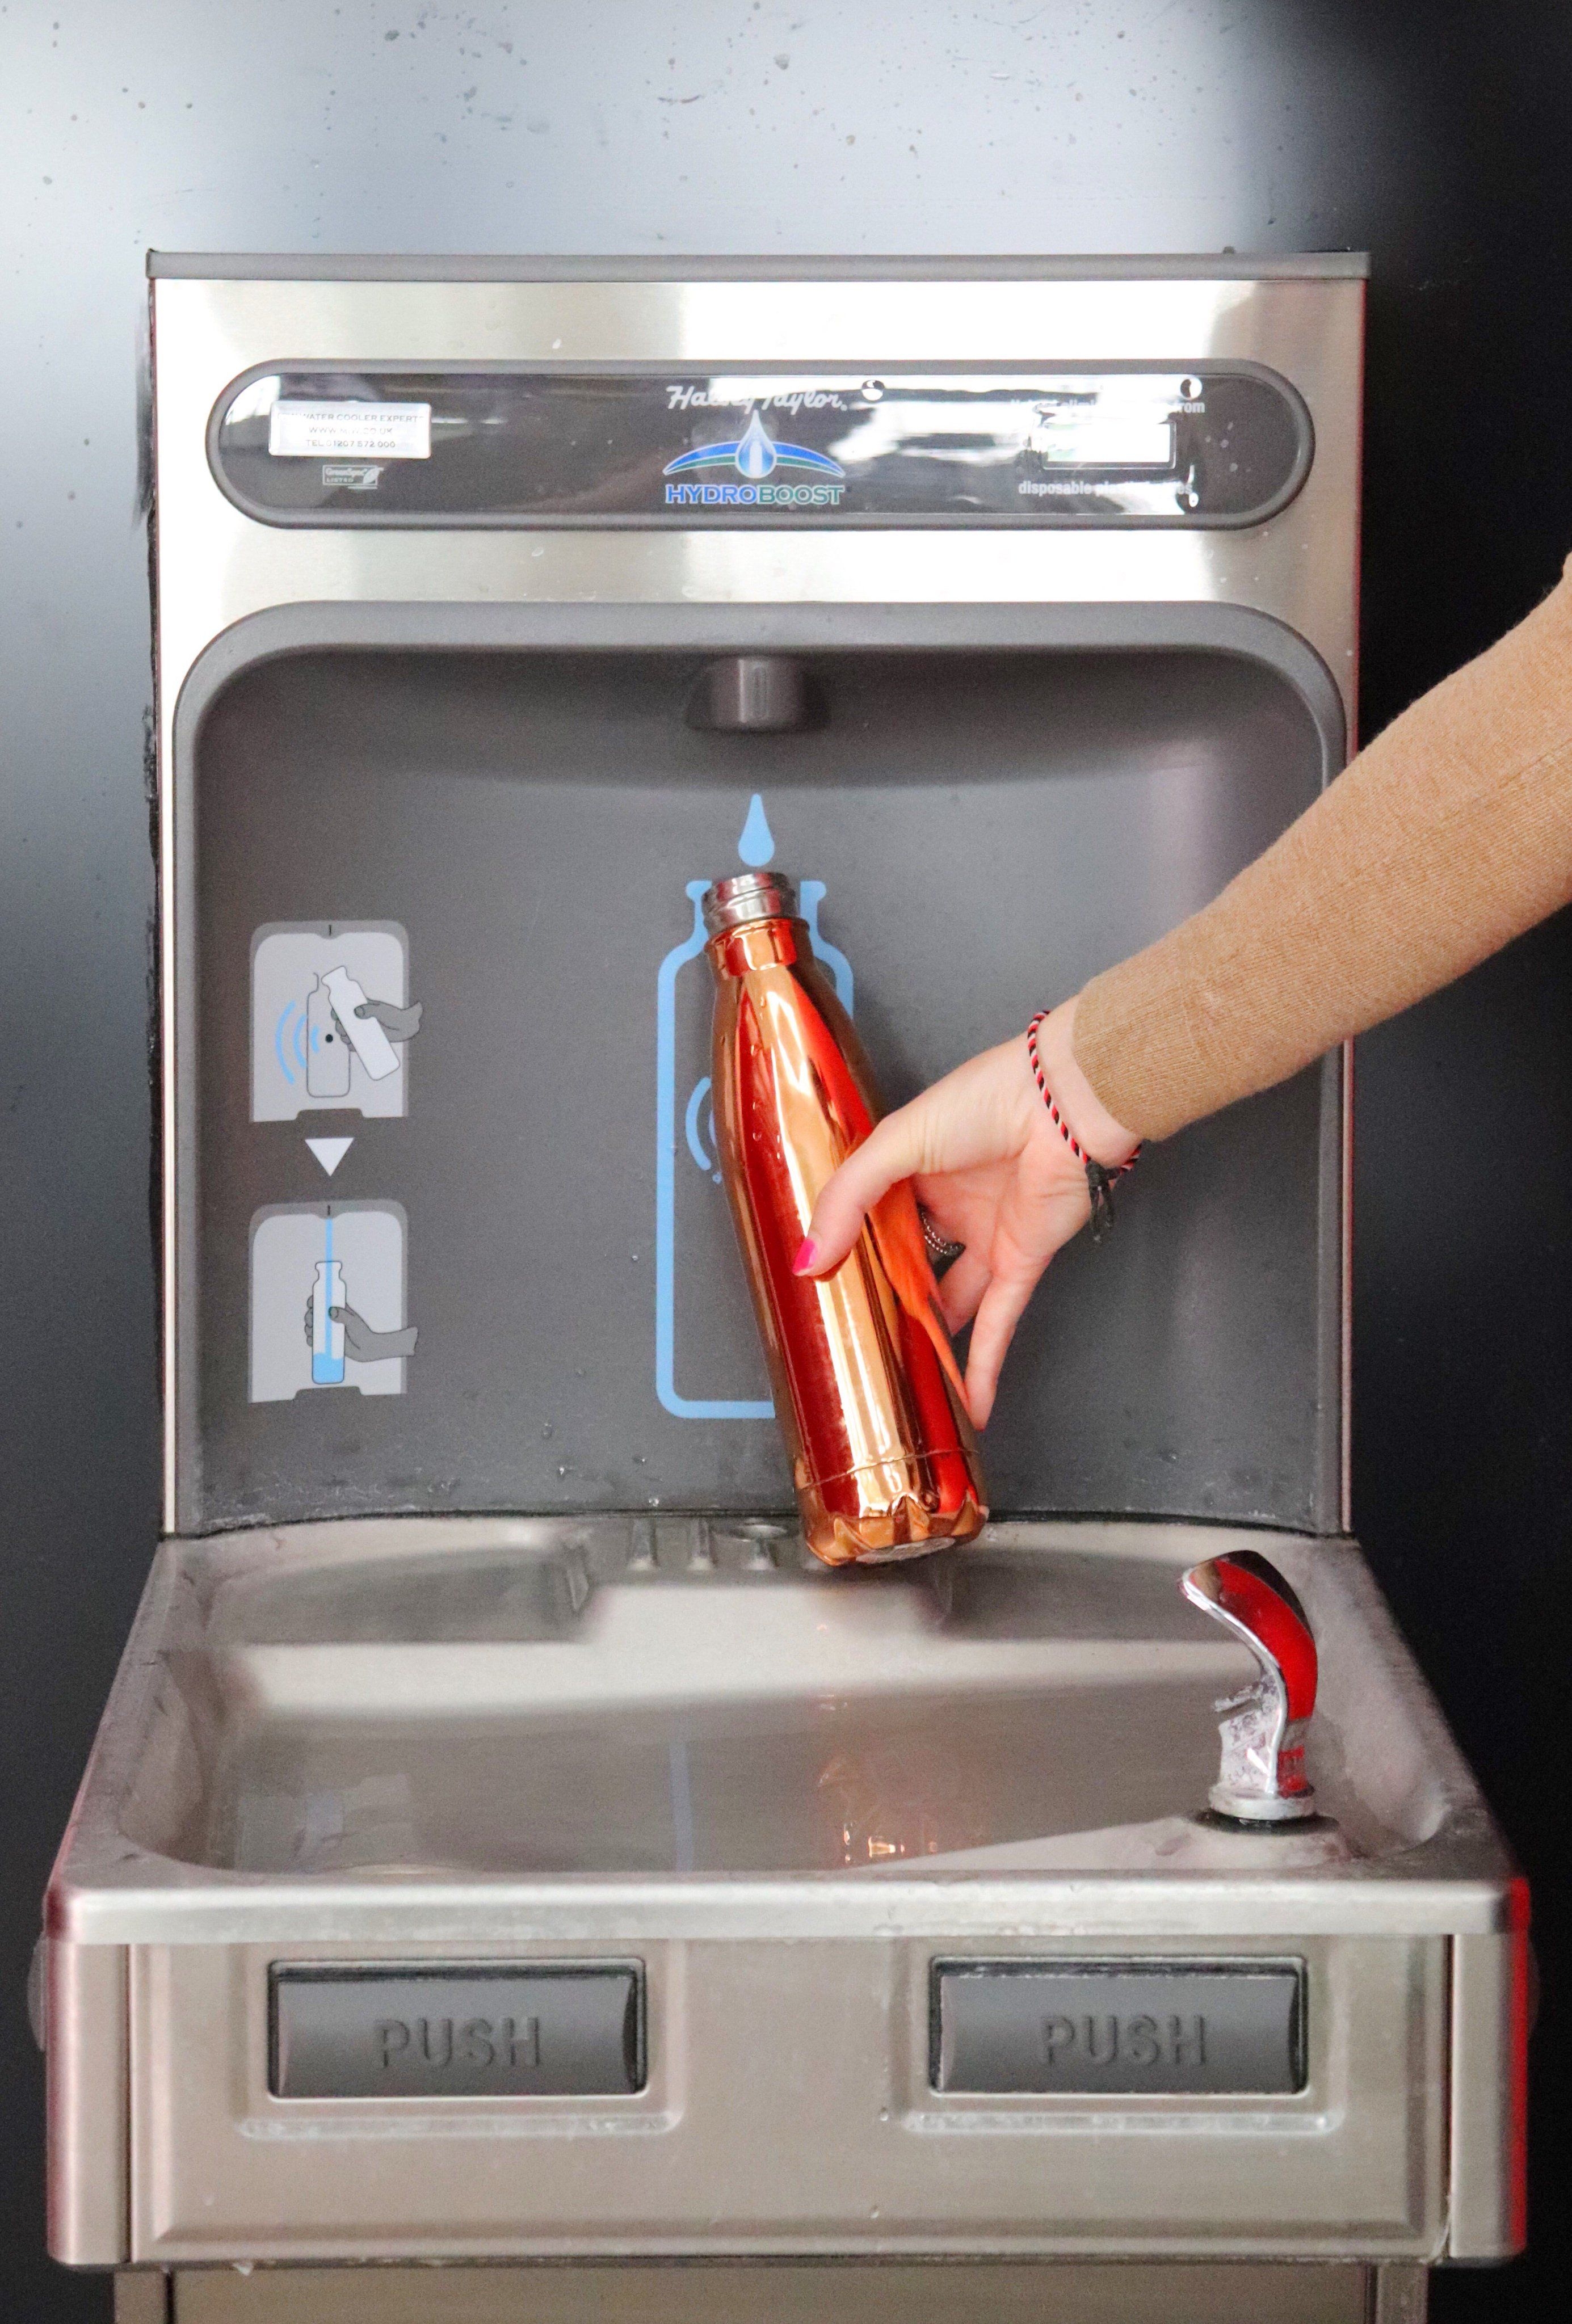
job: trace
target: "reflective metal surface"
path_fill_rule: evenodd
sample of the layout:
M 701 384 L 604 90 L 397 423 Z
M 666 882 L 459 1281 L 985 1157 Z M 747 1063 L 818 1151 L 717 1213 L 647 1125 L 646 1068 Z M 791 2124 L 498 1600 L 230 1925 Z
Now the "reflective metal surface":
M 1222 1719 L 1222 1769 L 1209 1794 L 1216 1812 L 1248 1821 L 1284 1823 L 1316 1814 L 1314 1790 L 1305 1775 L 1306 1735 L 1316 1701 L 1318 1667 L 1316 1643 L 1297 1595 L 1278 1570 L 1258 1554 L 1247 1552 L 1206 1562 L 1182 1575 L 1180 1588 L 1187 1600 L 1247 1646 L 1258 1666 L 1251 1684 L 1215 1705 Z
M 487 2267 L 434 2272 L 430 2267 L 199 2269 L 124 2272 L 116 2281 L 116 2324 L 822 2324 L 830 2295 L 836 2324 L 1425 2324 L 1425 2271 L 1411 2264 L 1129 2263 L 1064 2262 L 1051 2264 L 842 2264 L 829 2296 L 822 2269 L 810 2265 L 587 2266 L 571 2269 Z
M 270 604 L 325 600 L 879 602 L 1207 601 L 1261 605 L 1309 639 L 1354 706 L 1350 584 L 1355 547 L 1358 393 L 1364 283 L 1350 277 L 1237 280 L 1225 262 L 1200 261 L 1193 279 L 1058 280 L 1050 260 L 1034 281 L 865 279 L 464 281 L 159 280 L 155 284 L 158 493 L 181 552 L 161 565 L 162 713 L 166 727 L 185 674 L 206 641 L 245 613 Z M 757 363 L 795 361 L 807 344 L 846 363 L 994 360 L 1141 363 L 1157 347 L 1286 366 L 1315 426 L 1316 461 L 1284 521 L 1249 534 L 859 535 L 707 534 L 284 535 L 247 520 L 220 492 L 207 460 L 208 418 L 229 381 L 286 351 L 349 364 L 488 361 L 728 362 L 744 347 Z
M 830 1565 L 903 1557 L 974 1539 L 988 1514 L 979 1461 L 911 1184 L 903 1181 L 875 1204 L 852 1253 L 823 1279 L 798 1276 L 793 1268 L 817 1199 L 835 1169 L 866 1137 L 883 1111 L 867 1059 L 826 973 L 815 958 L 791 884 L 773 874 L 747 873 L 716 883 L 703 900 L 716 985 L 712 1073 L 719 1158 L 789 1451 L 803 1534 L 811 1551 Z
M 1293 389 L 1259 366 L 1146 369 L 913 373 L 880 359 L 847 371 L 578 371 L 512 365 L 264 368 L 232 384 L 209 424 L 210 464 L 222 487 L 244 512 L 265 522 L 318 527 L 670 524 L 1243 526 L 1266 521 L 1291 499 L 1311 465 L 1311 428 Z
M 821 1568 L 794 1533 L 734 1521 L 641 1518 L 345 1524 L 170 1544 L 160 1558 L 50 1897 L 51 1987 L 64 1997 L 89 1966 L 119 2005 L 126 2064 L 109 2136 L 98 2017 L 51 2055 L 62 2256 L 164 2260 L 837 2251 L 1390 2257 L 1502 2246 L 1513 2231 L 1512 2103 L 1497 2079 L 1469 2075 L 1466 2190 L 1454 2195 L 1447 2043 L 1454 1979 L 1470 1945 L 1521 1961 L 1521 1895 L 1475 1791 L 1352 1548 L 1182 1526 L 991 1526 L 971 1550 L 870 1574 Z M 276 1965 L 510 1969 L 639 1961 L 647 1985 L 648 2084 L 624 2098 L 281 2098 L 269 2090 L 269 1980 Z M 1280 2094 L 939 2091 L 931 2081 L 929 1980 L 934 1961 L 1037 1960 L 1304 1964 L 1305 2087 Z M 1177 1580 L 1201 1555 L 1265 1550 L 1300 1595 L 1323 1646 L 1325 1686 L 1308 1744 L 1311 1775 L 1341 1837 L 1197 1824 L 1214 1761 L 1213 1696 L 1250 1672 L 1251 1656 L 1182 1601 Z M 1466 1972 L 1472 2041 L 1496 2020 L 1479 1963 Z M 68 2193 L 116 2182 L 130 2205 L 109 2217 Z
M 1164 1821 L 1202 1809 L 1215 1761 L 1214 1694 L 1253 1672 L 1252 1655 L 1184 1604 L 1177 1582 L 1197 1551 L 1267 1547 L 1301 1596 L 1320 1637 L 1325 1677 L 1308 1745 L 1309 1771 L 1348 1843 L 1308 1863 L 1348 1876 L 1336 1924 L 1399 1929 L 1428 1900 L 1480 1931 L 1500 1928 L 1507 1858 L 1477 1817 L 1478 1796 L 1353 1549 L 1207 1527 L 1071 1523 L 991 1526 L 974 1549 L 872 1575 L 823 1571 L 787 1527 L 743 1519 L 400 1520 L 268 1529 L 166 1546 L 160 1556 L 51 1895 L 57 1930 L 98 1941 L 178 1932 L 186 1906 L 166 1890 L 243 1903 L 335 1897 L 374 1912 L 393 1874 L 418 1878 L 427 1903 L 445 1878 L 545 1882 L 585 1875 L 683 1876 L 661 1909 L 687 1919 L 693 1875 L 932 1874 L 956 1863 L 1005 1873 L 1148 1865 L 1173 1876 L 1238 1865 L 1281 1872 L 1310 1835 L 1197 1831 L 1181 1847 Z M 791 1908 L 823 1929 L 864 1925 L 863 1883 L 807 1885 Z M 1438 1870 L 1485 1879 L 1489 1892 L 1408 1890 Z M 1299 1903 L 1320 1927 L 1336 1892 L 1319 1887 Z M 1252 1910 L 1224 1886 L 1218 1911 Z
M 757 644 L 807 608 L 943 607 L 948 624 L 977 608 L 1165 608 L 1165 631 L 1186 607 L 1225 618 L 1248 608 L 1306 641 L 1353 718 L 1362 281 L 1342 262 L 1262 262 L 1249 273 L 1226 258 L 1110 264 L 1091 280 L 1086 261 L 964 270 L 875 265 L 861 278 L 839 263 L 693 265 L 678 280 L 599 262 L 571 281 L 561 271 L 476 263 L 471 280 L 391 280 L 383 263 L 342 262 L 325 281 L 321 261 L 258 263 L 255 280 L 235 279 L 230 261 L 205 279 L 171 265 L 154 284 L 155 391 L 164 1164 L 166 1526 L 175 1527 L 182 1379 L 177 1349 L 194 1260 L 193 1224 L 179 1215 L 175 1176 L 194 1132 L 180 1113 L 180 1062 L 195 1046 L 191 968 L 181 949 L 194 913 L 192 807 L 172 778 L 174 723 L 183 685 L 205 648 L 249 617 L 303 611 L 309 636 L 329 637 L 345 616 L 375 607 L 395 626 L 447 610 L 471 638 L 511 607 L 533 618 L 670 607 L 768 611 Z M 1165 361 L 1262 364 L 1286 376 L 1308 410 L 1316 453 L 1301 491 L 1271 523 L 1242 530 L 787 531 L 308 531 L 256 523 L 224 496 L 207 458 L 208 421 L 227 385 L 257 366 L 506 363 L 542 367 L 800 365 L 805 346 L 823 364 L 1115 365 Z M 1342 1390 L 1323 1398 L 1330 1428 Z

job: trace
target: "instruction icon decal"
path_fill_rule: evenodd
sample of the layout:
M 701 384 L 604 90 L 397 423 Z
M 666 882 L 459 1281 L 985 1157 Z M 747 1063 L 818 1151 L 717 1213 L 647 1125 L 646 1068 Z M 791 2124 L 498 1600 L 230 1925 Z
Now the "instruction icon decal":
M 270 1206 L 255 1213 L 251 1227 L 250 1271 L 249 1398 L 254 1403 L 284 1401 L 312 1388 L 351 1388 L 365 1395 L 402 1395 L 419 1333 L 406 1318 L 406 1218 L 397 1204 L 346 1202 Z
M 365 1118 L 398 1118 L 407 1112 L 408 1046 L 421 1028 L 421 1008 L 409 1001 L 408 938 L 394 923 L 327 922 L 265 925 L 252 940 L 251 1111 L 254 1121 L 292 1120 L 305 1111 L 356 1110 Z

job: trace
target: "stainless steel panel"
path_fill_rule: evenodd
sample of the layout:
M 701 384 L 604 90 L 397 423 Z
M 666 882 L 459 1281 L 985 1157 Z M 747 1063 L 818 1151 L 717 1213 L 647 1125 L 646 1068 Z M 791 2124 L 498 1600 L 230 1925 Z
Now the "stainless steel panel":
M 643 1972 L 639 1965 L 578 1967 L 536 1961 L 526 1971 L 476 1966 L 313 1968 L 303 1964 L 277 1968 L 271 1975 L 270 2089 L 277 2098 L 434 2099 L 455 2098 L 628 2096 L 643 2084 Z
M 1370 2324 L 1426 2324 L 1429 2304 L 1429 2270 L 1413 2264 L 1394 2264 L 1372 2271 L 1373 2297 L 1370 2311 Z
M 1246 608 L 1282 624 L 1320 658 L 1352 715 L 1362 282 L 1278 273 L 1250 281 L 1198 263 L 1193 278 L 1012 281 L 843 278 L 661 281 L 516 282 L 162 281 L 154 285 L 158 364 L 155 432 L 159 524 L 159 742 L 162 793 L 167 1512 L 174 1526 L 180 1381 L 178 1329 L 193 1250 L 174 1197 L 178 1157 L 190 1155 L 178 1093 L 180 1056 L 192 1051 L 191 971 L 180 948 L 193 909 L 190 830 L 171 770 L 173 723 L 183 684 L 207 644 L 239 621 L 284 607 L 383 605 L 470 610 L 483 625 L 487 608 L 728 607 L 770 624 L 794 608 L 828 606 Z M 1303 493 L 1273 523 L 1237 536 L 881 534 L 513 535 L 286 534 L 250 522 L 218 492 L 205 460 L 205 421 L 226 382 L 288 348 L 294 361 L 457 360 L 683 362 L 796 360 L 809 344 L 818 361 L 941 361 L 1141 360 L 1158 344 L 1201 355 L 1277 363 L 1307 400 L 1318 453 Z M 1319 1392 L 1329 1436 L 1342 1399 L 1335 1382 Z M 1340 1361 L 1337 1330 L 1322 1331 L 1327 1365 Z
M 80 1944 L 52 1936 L 48 1941 L 47 1980 L 48 2245 L 53 2258 L 71 2265 L 108 2265 L 127 2257 L 130 2163 L 126 1951 L 117 1945 Z
M 115 2324 L 171 2324 L 173 2289 L 171 2278 L 162 2270 L 120 2270 L 115 2277 L 114 2312 Z
M 1513 1877 L 1461 1763 L 1352 1549 L 1257 1535 L 1304 1599 L 1324 1655 L 1311 1772 L 1337 1833 L 1225 1834 L 1190 1821 L 1212 1773 L 1219 1648 L 1173 1586 L 1180 1567 L 1243 1538 L 1237 1530 L 1073 1524 L 997 1527 L 973 1558 L 863 1591 L 717 1522 L 610 1519 L 367 1522 L 170 1545 L 157 1566 L 50 1899 L 54 1937 L 132 1944 L 133 2255 L 173 2262 L 730 2254 L 1430 2257 L 1447 2234 L 1450 1938 L 1507 1929 Z M 624 1963 L 636 1954 L 649 1978 L 648 2084 L 627 2098 L 277 2098 L 269 2089 L 269 1978 L 274 1965 Z M 929 1987 L 936 1958 L 1306 1964 L 1308 2034 L 1304 2089 L 1279 2095 L 934 2091 Z M 87 2181 L 105 2133 L 83 2122 L 60 2167 Z M 578 1757 L 550 1779 L 551 1738 L 578 1732 Z M 1027 1740 L 1051 1706 L 1059 1739 L 1035 1759 Z M 968 1720 L 993 1738 L 967 1762 Z
M 1468 1774 L 1355 1550 L 1234 1528 L 1071 1523 L 996 1526 L 960 1567 L 930 1563 L 869 1591 L 800 1564 L 800 1550 L 706 1519 L 369 1520 L 168 1545 L 155 1568 L 51 1892 L 51 1928 L 82 1941 L 421 1940 L 431 1959 L 453 1938 L 492 1943 L 503 1960 L 520 1910 L 565 1940 L 621 1923 L 618 1881 L 637 1879 L 641 1934 L 974 1934 L 999 1927 L 1055 1931 L 1447 1933 L 1503 1929 L 1514 1911 L 1512 1869 Z M 1253 1541 L 1283 1569 L 1307 1606 L 1323 1653 L 1310 1774 L 1353 1851 L 1341 1865 L 1317 1840 L 1203 1831 L 1183 1824 L 1216 1771 L 1211 1697 L 1234 1649 L 1177 1598 L 1182 1566 Z M 919 1754 L 890 1797 L 837 1799 L 818 1781 L 843 1740 L 874 1754 L 921 1711 L 955 1766 Z M 534 1781 L 576 1717 L 591 1723 L 570 1783 Z M 695 1752 L 674 1761 L 668 1747 L 715 1736 L 713 1793 L 694 1793 Z M 661 1781 L 616 1803 L 629 1751 L 652 1755 Z M 725 1783 L 726 1769 L 750 1755 L 766 1783 Z M 807 1746 L 818 1717 L 834 1730 L 817 1757 Z
M 1445 1944 L 1326 1939 L 1305 1945 L 1311 1997 L 1308 2083 L 1300 2093 L 1275 2098 L 934 2094 L 928 2083 L 928 1944 L 886 1941 L 766 1941 L 650 1945 L 650 2089 L 628 2100 L 449 2098 L 434 2107 L 371 2100 L 274 2100 L 267 2091 L 267 1949 L 187 1943 L 140 1954 L 136 1974 L 134 2256 L 161 2261 L 764 2255 L 1430 2256 L 1445 2234 Z
M 421 281 L 512 282 L 670 281 L 703 281 L 886 280 L 986 281 L 1098 281 L 1366 280 L 1370 254 L 1356 251 L 1102 254 L 918 256 L 897 254 L 868 258 L 754 253 L 746 255 L 661 257 L 624 255 L 359 254 L 349 260 L 312 253 L 208 253 L 149 251 L 145 268 L 151 280 L 340 281 L 346 279 L 405 283 Z
M 1527 2236 L 1527 2064 L 1529 1975 L 1526 1889 L 1520 1886 L 1516 1899 L 1522 1923 L 1497 1936 L 1459 1936 L 1453 1941 L 1448 2256 L 1463 2260 L 1493 2260 L 1511 2256 L 1522 2248 Z
M 1369 2324 L 1371 2285 L 1378 2272 L 1352 2264 L 1299 2265 L 1101 2264 L 905 2265 L 887 2264 L 806 2267 L 778 2264 L 638 2267 L 401 2269 L 179 2271 L 174 2278 L 173 2324 Z M 1392 2311 L 1390 2324 L 1422 2324 L 1423 2307 Z
M 346 597 L 374 601 L 614 599 L 934 603 L 1171 600 L 1255 604 L 1308 636 L 1353 702 L 1351 611 L 1355 536 L 1363 283 L 1347 280 L 1209 280 L 1013 282 L 891 280 L 463 283 L 160 281 L 154 290 L 158 359 L 156 426 L 163 743 L 182 679 L 205 642 L 235 620 L 270 604 Z M 268 361 L 424 361 L 622 362 L 796 362 L 809 346 L 817 362 L 1038 361 L 1142 361 L 1158 346 L 1171 354 L 1278 363 L 1307 400 L 1318 453 L 1307 488 L 1282 521 L 1247 538 L 1069 536 L 825 539 L 809 535 L 619 538 L 280 536 L 245 519 L 221 494 L 207 466 L 206 421 L 222 389 L 242 372 Z
M 936 1962 L 930 2002 L 934 2088 L 942 2091 L 1021 2093 L 1290 2093 L 1303 2087 L 1304 1969 L 1293 1963 L 1047 1962 L 1022 1960 Z

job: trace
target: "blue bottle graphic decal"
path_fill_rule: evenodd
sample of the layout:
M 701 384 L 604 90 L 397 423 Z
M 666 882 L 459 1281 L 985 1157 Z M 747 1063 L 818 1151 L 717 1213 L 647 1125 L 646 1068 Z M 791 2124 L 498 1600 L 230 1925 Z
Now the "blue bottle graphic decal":
M 346 1377 L 345 1334 L 342 1320 L 334 1320 L 334 1309 L 343 1310 L 345 1295 L 341 1265 L 334 1256 L 332 1216 L 330 1211 L 326 1219 L 324 1259 L 316 1264 L 312 1296 L 311 1378 L 314 1385 L 343 1385 Z
M 751 870 L 762 870 L 772 861 L 774 852 L 774 840 L 769 825 L 762 797 L 755 794 L 751 800 L 747 815 L 738 843 L 738 854 L 744 864 Z
M 707 1064 L 713 985 L 702 954 L 706 940 L 701 910 L 707 878 L 684 883 L 692 913 L 692 931 L 662 959 L 657 979 L 656 1389 L 661 1406 L 676 1417 L 702 1420 L 769 1420 L 773 1415 L 744 1283 L 735 1259 L 731 1222 L 717 1163 Z M 828 890 L 823 881 L 802 880 L 798 890 L 813 952 L 824 965 L 848 1015 L 854 1008 L 854 978 L 848 958 L 821 936 L 818 918 Z M 750 801 L 736 852 L 748 869 L 762 869 L 772 860 L 776 847 L 763 798 L 755 793 Z M 731 1390 L 723 1394 L 684 1393 L 678 1384 L 680 1342 L 682 1379 L 693 1389 L 698 1370 L 720 1373 L 707 1384 Z M 682 1333 L 684 1291 L 693 1294 L 693 1329 Z
M 812 952 L 828 971 L 838 998 L 848 1016 L 853 1016 L 855 986 L 852 967 L 847 956 L 822 936 L 818 923 L 819 908 L 828 892 L 825 881 L 806 879 L 799 883 L 800 908 L 809 932 Z

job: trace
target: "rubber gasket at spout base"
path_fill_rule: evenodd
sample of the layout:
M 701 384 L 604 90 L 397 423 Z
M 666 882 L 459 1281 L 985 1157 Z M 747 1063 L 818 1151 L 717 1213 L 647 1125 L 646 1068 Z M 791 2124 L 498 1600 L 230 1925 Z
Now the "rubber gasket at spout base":
M 1313 1790 L 1308 1787 L 1300 1793 L 1272 1795 L 1238 1794 L 1221 1784 L 1212 1786 L 1207 1795 L 1212 1811 L 1234 1824 L 1281 1825 L 1320 1819 Z

